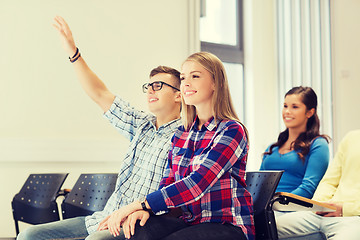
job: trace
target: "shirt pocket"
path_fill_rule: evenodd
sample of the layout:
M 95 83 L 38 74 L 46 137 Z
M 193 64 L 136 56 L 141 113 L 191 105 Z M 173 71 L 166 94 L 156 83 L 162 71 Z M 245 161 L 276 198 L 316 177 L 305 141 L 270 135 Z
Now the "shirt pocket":
M 192 155 L 187 148 L 177 148 L 175 147 L 172 152 L 172 169 L 175 175 L 175 180 L 179 180 L 188 175 L 188 172 L 191 170 L 190 163 Z
M 185 158 L 186 152 L 187 149 L 184 148 L 174 147 L 172 151 L 172 163 L 173 165 L 177 165 L 184 160 L 182 159 Z

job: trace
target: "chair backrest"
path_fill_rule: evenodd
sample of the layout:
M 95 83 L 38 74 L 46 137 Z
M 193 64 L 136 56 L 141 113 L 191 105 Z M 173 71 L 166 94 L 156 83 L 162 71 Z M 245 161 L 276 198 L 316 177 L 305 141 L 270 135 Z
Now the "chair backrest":
M 274 213 L 271 207 L 271 201 L 276 189 L 282 175 L 283 171 L 250 171 L 246 173 L 246 179 L 247 189 L 251 194 L 253 199 L 254 211 L 254 216 L 256 235 L 257 240 L 261 239 L 262 240 L 269 239 L 273 240 L 278 238 Z
M 116 173 L 106 173 L 104 174 L 81 174 L 71 191 L 66 195 L 65 199 L 61 205 L 63 216 L 64 219 L 73 217 L 82 216 L 86 216 L 91 214 L 96 211 L 101 211 L 104 207 L 111 195 L 114 191 L 118 174 Z
M 20 192 L 15 195 L 12 201 L 12 205 L 13 217 L 15 222 L 16 234 L 19 233 L 18 221 L 20 221 L 31 224 L 37 224 L 55 221 L 60 219 L 56 201 L 56 197 L 68 174 L 69 173 L 57 173 L 55 174 L 30 174 L 20 191 Z

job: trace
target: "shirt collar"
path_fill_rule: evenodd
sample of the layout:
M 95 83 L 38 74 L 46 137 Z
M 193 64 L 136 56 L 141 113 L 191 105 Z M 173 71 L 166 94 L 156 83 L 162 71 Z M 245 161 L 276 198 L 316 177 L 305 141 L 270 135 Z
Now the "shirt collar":
M 196 116 L 192 125 L 190 129 L 194 131 L 203 131 L 207 130 L 209 131 L 213 131 L 217 126 L 215 119 L 213 116 L 204 124 L 203 125 L 200 130 L 198 130 L 199 120 L 198 116 Z M 217 121 L 218 123 L 220 122 L 218 121 Z
M 181 125 L 181 122 L 182 124 L 180 117 L 179 119 L 175 119 L 171 121 L 160 126 L 157 131 L 160 133 L 164 131 L 166 132 L 170 130 L 170 131 L 175 130 Z M 153 120 L 155 121 L 151 121 L 151 123 L 156 130 L 156 119 Z

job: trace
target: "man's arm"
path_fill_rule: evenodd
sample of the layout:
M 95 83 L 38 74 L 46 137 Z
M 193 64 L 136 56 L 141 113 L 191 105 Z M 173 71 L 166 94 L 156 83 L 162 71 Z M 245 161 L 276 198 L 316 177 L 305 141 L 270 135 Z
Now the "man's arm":
M 326 173 L 320 183 L 314 195 L 315 200 L 326 202 L 330 202 L 336 206 L 343 216 L 360 216 L 360 204 L 359 200 L 360 194 L 359 185 L 357 184 L 359 177 L 358 171 L 357 171 L 359 164 L 359 157 L 360 131 L 354 131 L 347 134 L 340 143 L 336 154 Z
M 108 111 L 115 97 L 115 95 L 110 92 L 102 81 L 97 76 L 88 66 L 83 58 L 80 56 L 76 61 L 72 63 L 74 67 L 77 76 L 79 80 L 82 87 L 88 96 L 92 99 L 101 107 L 104 112 Z M 69 27 L 63 18 L 58 15 L 55 19 L 54 27 L 59 31 L 63 43 L 63 47 L 69 56 L 73 56 L 77 50 L 76 45 L 73 38 L 72 33 Z

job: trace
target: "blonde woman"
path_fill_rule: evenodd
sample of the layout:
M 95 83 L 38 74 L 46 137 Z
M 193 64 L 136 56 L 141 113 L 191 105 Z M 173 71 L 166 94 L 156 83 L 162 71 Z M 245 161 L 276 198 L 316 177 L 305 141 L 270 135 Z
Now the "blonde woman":
M 208 240 L 217 239 L 254 239 L 254 228 L 252 202 L 251 194 L 246 190 L 244 177 L 248 150 L 248 142 L 246 129 L 236 115 L 230 97 L 228 84 L 223 64 L 215 55 L 205 52 L 199 52 L 188 57 L 182 65 L 180 90 L 182 95 L 184 125 L 179 128 L 172 139 L 172 148 L 169 153 L 167 170 L 158 190 L 149 194 L 143 199 L 134 202 L 120 209 L 113 214 L 100 225 L 108 229 L 116 237 L 123 229 L 126 238 L 137 239 L 204 239 Z M 173 217 L 171 212 L 180 212 L 180 217 Z

